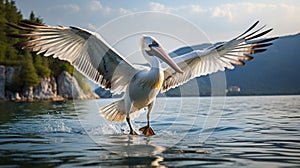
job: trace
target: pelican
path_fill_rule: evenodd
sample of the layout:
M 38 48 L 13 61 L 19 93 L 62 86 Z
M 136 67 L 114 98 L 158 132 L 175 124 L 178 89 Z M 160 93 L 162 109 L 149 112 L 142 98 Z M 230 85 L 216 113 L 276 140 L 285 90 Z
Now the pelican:
M 227 69 L 233 69 L 237 65 L 241 66 L 246 64 L 244 61 L 252 60 L 254 55 L 265 51 L 268 46 L 272 45 L 272 41 L 277 37 L 259 39 L 273 29 L 267 29 L 264 27 L 256 28 L 259 22 L 256 22 L 242 34 L 226 42 L 214 44 L 207 48 L 202 50 L 195 50 L 172 58 L 168 55 L 159 41 L 153 37 L 148 35 L 143 35 L 140 42 L 141 52 L 149 66 L 141 66 L 133 65 L 128 61 L 117 51 L 108 44 L 99 34 L 77 27 L 51 26 L 33 23 L 26 21 L 22 21 L 17 25 L 10 24 L 11 26 L 28 32 L 24 34 L 16 34 L 15 36 L 19 38 L 27 38 L 28 40 L 22 44 L 22 48 L 41 54 L 47 57 L 51 56 L 58 59 L 67 61 L 88 78 L 108 90 L 115 94 L 119 94 L 125 92 L 123 98 L 99 109 L 100 114 L 109 121 L 114 122 L 127 122 L 130 130 L 130 134 L 134 135 L 138 134 L 132 126 L 131 120 L 135 118 L 139 111 L 147 107 L 147 125 L 139 129 L 145 136 L 156 135 L 150 125 L 150 116 L 156 97 L 159 92 L 163 93 L 169 90 L 185 83 L 194 78 L 210 74 Z

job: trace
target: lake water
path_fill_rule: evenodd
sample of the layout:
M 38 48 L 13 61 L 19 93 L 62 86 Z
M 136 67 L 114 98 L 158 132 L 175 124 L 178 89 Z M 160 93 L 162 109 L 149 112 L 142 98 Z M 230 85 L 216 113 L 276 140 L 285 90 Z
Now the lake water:
M 300 167 L 300 96 L 260 96 L 258 97 L 223 97 L 212 98 L 208 97 L 194 98 L 159 98 L 151 115 L 151 124 L 157 135 L 149 137 L 141 135 L 135 136 L 127 135 L 128 131 L 126 123 L 110 123 L 104 120 L 97 112 L 98 108 L 113 101 L 113 99 L 105 99 L 82 101 L 48 102 L 17 103 L 13 102 L 1 102 L 0 121 L 0 167 L 85 167 L 127 167 L 144 166 L 171 167 L 178 166 L 197 167 Z M 133 125 L 137 130 L 146 124 L 146 113 L 142 113 L 135 121 Z

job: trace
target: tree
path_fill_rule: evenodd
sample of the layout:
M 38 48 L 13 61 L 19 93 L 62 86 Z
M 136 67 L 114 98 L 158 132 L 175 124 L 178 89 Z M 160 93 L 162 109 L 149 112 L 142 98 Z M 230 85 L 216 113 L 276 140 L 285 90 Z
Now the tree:
M 48 63 L 47 59 L 43 59 L 43 57 L 39 55 L 34 55 L 34 66 L 37 72 L 38 76 L 43 77 L 49 77 L 51 75 L 51 71 L 48 67 Z
M 22 91 L 26 87 L 33 87 L 37 86 L 40 82 L 40 78 L 52 76 L 57 77 L 61 74 L 62 71 L 66 71 L 73 75 L 74 68 L 68 62 L 48 57 L 44 57 L 33 53 L 30 53 L 19 48 L 13 46 L 25 40 L 24 39 L 12 38 L 8 37 L 7 34 L 13 34 L 28 33 L 24 30 L 18 30 L 7 25 L 9 23 L 16 24 L 23 19 L 21 13 L 17 8 L 15 2 L 11 0 L 0 1 L 0 65 L 6 65 L 11 66 L 18 67 L 14 73 L 12 79 L 13 83 L 8 87 L 9 90 L 14 91 Z M 43 19 L 39 17 L 38 18 L 32 10 L 28 19 L 28 20 L 36 23 L 43 24 Z
M 22 16 L 20 10 L 19 12 L 16 6 L 15 1 L 13 1 L 13 0 L 9 2 L 10 1 L 6 0 L 5 5 L 5 12 L 6 10 L 5 16 L 7 20 L 7 21 L 16 23 L 17 22 L 22 19 Z
M 40 80 L 36 71 L 33 64 L 32 57 L 29 53 L 29 52 L 26 51 L 24 55 L 24 60 L 21 67 L 21 71 L 20 76 L 23 80 L 23 87 L 27 88 L 33 86 L 31 87 L 36 87 L 40 82 Z
M 16 30 L 6 25 L 7 22 L 14 23 L 16 23 L 22 19 L 22 15 L 21 15 L 20 11 L 18 11 L 14 1 L 10 1 L 6 0 L 5 3 L 2 0 L 0 7 L 0 43 L 1 47 L 0 48 L 0 63 L 3 64 L 8 64 L 10 65 L 16 63 L 17 65 L 20 59 L 20 56 L 18 56 L 18 51 L 12 46 L 15 44 L 19 42 L 21 41 L 18 39 L 9 38 L 8 39 L 7 34 L 11 34 L 18 33 L 18 30 Z
M 55 58 L 48 58 L 49 65 L 49 69 L 50 68 L 52 72 L 51 72 L 53 76 L 58 77 L 61 73 L 62 71 L 66 71 L 70 74 L 73 75 L 74 67 L 69 63 L 68 62 L 59 60 Z
M 42 24 L 43 23 L 43 19 L 39 17 L 36 17 L 33 11 L 31 11 L 29 18 L 30 21 L 33 22 Z

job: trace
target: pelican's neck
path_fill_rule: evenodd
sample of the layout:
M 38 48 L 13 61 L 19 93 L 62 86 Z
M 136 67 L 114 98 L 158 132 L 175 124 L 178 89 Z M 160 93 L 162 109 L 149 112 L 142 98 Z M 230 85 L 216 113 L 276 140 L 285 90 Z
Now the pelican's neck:
M 159 69 L 161 66 L 159 59 L 153 56 L 149 57 L 148 56 L 148 60 L 152 69 L 153 68 Z
M 154 56 L 150 56 L 144 51 L 143 50 L 143 54 L 145 58 L 149 63 L 151 67 L 151 68 L 155 68 L 159 69 L 161 66 L 160 62 L 158 58 Z

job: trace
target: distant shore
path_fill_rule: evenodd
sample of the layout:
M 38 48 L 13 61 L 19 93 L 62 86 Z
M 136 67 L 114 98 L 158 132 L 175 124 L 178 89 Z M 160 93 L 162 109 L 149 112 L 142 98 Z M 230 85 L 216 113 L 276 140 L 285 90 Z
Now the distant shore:
M 209 95 L 203 95 L 197 96 L 193 95 L 187 96 L 188 95 L 182 96 L 164 96 L 162 95 L 157 97 L 161 97 L 176 98 L 181 97 L 185 98 L 192 97 L 236 97 L 240 96 L 244 97 L 251 96 L 297 96 L 299 95 L 300 97 L 300 94 L 228 94 L 226 95 L 213 95 L 215 96 Z M 56 97 L 57 98 L 47 99 L 24 99 L 18 100 L 4 99 L 0 99 L 0 102 L 10 101 L 13 102 L 37 102 L 46 101 L 44 102 L 51 101 L 62 101 L 79 100 L 87 100 L 104 99 L 108 99 L 113 98 L 111 97 L 106 97 L 102 98 L 98 97 L 82 99 L 74 99 L 70 98 Z M 119 98 L 121 97 L 112 97 L 114 98 Z

